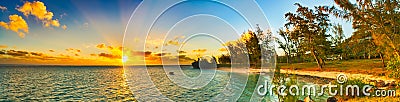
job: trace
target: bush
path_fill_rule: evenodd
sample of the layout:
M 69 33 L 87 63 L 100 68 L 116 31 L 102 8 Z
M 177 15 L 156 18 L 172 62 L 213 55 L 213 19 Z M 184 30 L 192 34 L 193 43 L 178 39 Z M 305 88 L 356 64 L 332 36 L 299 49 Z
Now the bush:
M 388 70 L 391 70 L 391 74 L 389 74 L 389 77 L 396 78 L 400 78 L 400 57 L 398 56 L 394 58 L 393 58 L 388 62 L 387 67 Z

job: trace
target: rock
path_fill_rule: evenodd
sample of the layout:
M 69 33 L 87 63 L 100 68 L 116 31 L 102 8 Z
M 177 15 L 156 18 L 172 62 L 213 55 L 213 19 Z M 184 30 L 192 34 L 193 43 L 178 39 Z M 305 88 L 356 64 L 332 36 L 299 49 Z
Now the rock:
M 169 72 L 169 75 L 174 75 L 174 72 Z
M 389 85 L 387 84 L 382 80 L 380 80 L 376 82 L 375 85 L 377 87 L 385 87 Z
M 334 97 L 329 97 L 327 100 L 327 102 L 338 102 L 338 100 Z
M 394 81 L 393 81 L 388 85 L 391 86 L 397 86 L 396 82 Z

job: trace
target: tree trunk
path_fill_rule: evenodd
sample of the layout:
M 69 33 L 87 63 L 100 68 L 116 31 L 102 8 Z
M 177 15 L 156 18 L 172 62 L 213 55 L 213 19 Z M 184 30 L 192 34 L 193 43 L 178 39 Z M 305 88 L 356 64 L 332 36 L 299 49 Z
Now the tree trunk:
M 287 55 L 287 64 L 290 64 L 289 59 L 289 57 L 291 56 Z
M 319 59 L 322 64 L 322 65 L 326 65 L 325 61 L 321 58 L 319 58 Z
M 314 50 L 312 50 L 311 53 L 312 53 L 314 58 L 317 62 L 319 69 L 322 70 L 322 65 L 319 59 Z
M 384 60 L 384 55 L 381 53 L 379 53 L 381 61 L 382 61 L 382 64 L 385 69 L 386 65 L 386 64 Z

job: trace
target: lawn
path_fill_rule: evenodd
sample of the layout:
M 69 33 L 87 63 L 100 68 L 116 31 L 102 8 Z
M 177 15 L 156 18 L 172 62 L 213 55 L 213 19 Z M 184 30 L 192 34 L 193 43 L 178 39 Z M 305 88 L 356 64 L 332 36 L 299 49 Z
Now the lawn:
M 380 59 L 361 59 L 357 60 L 351 60 L 331 61 L 326 61 L 326 63 L 323 68 L 322 71 L 328 71 L 345 72 L 353 74 L 370 74 L 378 76 L 385 76 L 387 75 L 389 71 L 388 71 L 384 68 Z M 295 63 L 288 65 L 290 64 L 284 63 L 278 63 L 278 67 L 279 66 L 283 69 L 299 70 L 310 71 L 317 71 L 319 70 L 318 66 L 316 62 L 309 62 L 307 63 Z

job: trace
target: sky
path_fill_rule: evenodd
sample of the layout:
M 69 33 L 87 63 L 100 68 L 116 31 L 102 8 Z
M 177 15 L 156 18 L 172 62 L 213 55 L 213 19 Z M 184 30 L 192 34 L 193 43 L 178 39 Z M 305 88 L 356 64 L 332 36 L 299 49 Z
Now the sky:
M 333 1 L 323 1 L 295 0 L 281 1 L 259 0 L 247 2 L 248 3 L 225 1 L 221 2 L 205 1 L 189 1 L 177 3 L 170 1 L 113 0 L 40 0 L 36 1 L 30 0 L 0 0 L 0 64 L 38 64 L 61 65 L 121 65 L 122 63 L 139 64 L 178 64 L 188 64 L 198 57 L 207 55 L 212 56 L 218 56 L 227 52 L 224 43 L 238 39 L 243 32 L 254 29 L 257 23 L 265 31 L 269 29 L 276 36 L 277 29 L 282 28 L 285 23 L 284 13 L 293 12 L 297 9 L 293 4 L 297 2 L 305 6 L 311 7 L 317 5 L 326 5 L 330 6 L 335 5 Z M 346 37 L 350 37 L 353 30 L 350 23 L 331 17 L 334 23 L 339 23 L 343 25 L 344 30 Z M 278 54 L 282 55 L 282 51 L 277 50 Z

